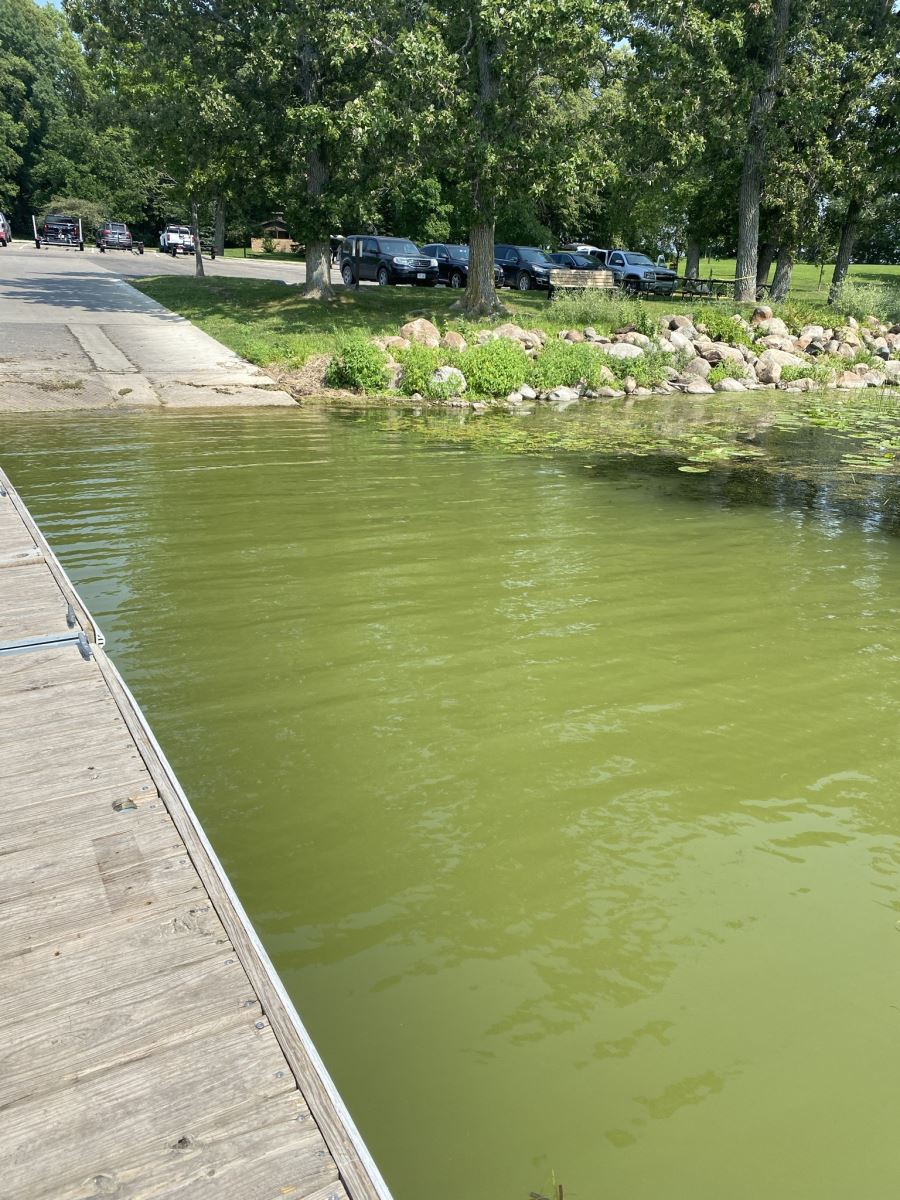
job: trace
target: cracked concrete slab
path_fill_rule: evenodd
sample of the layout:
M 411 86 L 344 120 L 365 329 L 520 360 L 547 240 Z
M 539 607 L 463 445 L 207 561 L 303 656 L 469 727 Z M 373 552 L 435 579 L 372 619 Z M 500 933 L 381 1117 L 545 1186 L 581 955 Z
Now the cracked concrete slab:
M 76 410 L 81 408 L 294 406 L 295 401 L 264 373 L 192 325 L 86 258 L 19 247 L 7 250 L 0 259 L 0 411 Z

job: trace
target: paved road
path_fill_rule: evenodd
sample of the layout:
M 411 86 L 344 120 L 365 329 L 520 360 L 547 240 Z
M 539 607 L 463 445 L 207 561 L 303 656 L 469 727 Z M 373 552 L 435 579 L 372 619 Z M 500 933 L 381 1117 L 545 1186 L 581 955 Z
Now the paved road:
M 188 322 L 127 285 L 121 266 L 146 263 L 157 268 L 128 274 L 153 274 L 166 259 L 163 255 L 120 256 L 115 264 L 106 262 L 111 256 L 56 249 L 39 251 L 22 242 L 0 251 L 0 412 L 107 407 L 183 407 L 292 404 L 291 397 L 277 389 L 271 379 Z M 221 273 L 245 276 L 240 263 L 236 272 L 225 259 Z M 187 264 L 169 259 L 168 273 Z M 295 275 L 299 269 L 291 264 L 280 264 Z
M 194 276 L 194 257 L 164 255 L 155 250 L 147 250 L 144 255 L 111 251 L 101 254 L 95 249 L 87 248 L 83 255 L 110 272 L 125 277 L 155 275 L 171 275 L 189 278 Z M 231 258 L 204 259 L 204 271 L 210 276 L 283 280 L 290 284 L 304 284 L 306 279 L 305 263 L 276 260 Z M 73 252 L 56 249 L 37 251 L 31 246 L 22 251 L 36 254 L 68 254 Z M 338 285 L 342 282 L 338 270 L 332 270 L 332 281 Z M 12 250 L 23 249 L 14 243 Z

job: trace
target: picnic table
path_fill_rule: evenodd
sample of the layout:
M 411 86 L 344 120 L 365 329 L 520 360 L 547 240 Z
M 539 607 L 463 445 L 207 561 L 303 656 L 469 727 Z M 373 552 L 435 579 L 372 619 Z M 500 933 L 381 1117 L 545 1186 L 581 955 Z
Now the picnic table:
M 734 279 L 724 279 L 711 276 L 704 278 L 679 276 L 673 294 L 679 294 L 684 298 L 693 300 L 694 298 L 711 299 L 733 298 L 735 283 Z
M 680 294 L 683 298 L 690 299 L 698 298 L 705 299 L 733 299 L 736 280 L 732 278 L 727 279 L 710 276 L 704 278 L 679 276 L 673 294 Z M 771 285 L 766 283 L 758 286 L 756 290 L 756 300 L 760 301 L 766 298 L 770 293 Z

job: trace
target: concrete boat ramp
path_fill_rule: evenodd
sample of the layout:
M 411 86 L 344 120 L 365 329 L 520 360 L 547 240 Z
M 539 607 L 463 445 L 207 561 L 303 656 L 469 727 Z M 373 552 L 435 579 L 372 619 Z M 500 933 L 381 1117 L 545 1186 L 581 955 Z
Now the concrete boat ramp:
M 0 471 L 0 999 L 0 1195 L 20 1200 L 391 1200 L 386 1187 L 138 706 L 105 651 L 101 634 L 12 486 Z
M 58 249 L 42 251 L 20 244 L 0 252 L 0 412 L 57 411 L 105 408 L 169 408 L 287 406 L 295 402 L 265 374 L 183 319 L 131 287 L 124 279 L 94 263 L 89 255 Z

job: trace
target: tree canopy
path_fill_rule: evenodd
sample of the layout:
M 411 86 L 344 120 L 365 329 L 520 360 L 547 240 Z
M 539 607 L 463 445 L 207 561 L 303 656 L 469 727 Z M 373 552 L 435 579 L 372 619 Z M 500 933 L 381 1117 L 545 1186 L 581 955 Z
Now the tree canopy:
M 150 222 L 214 211 L 221 239 L 227 212 L 244 221 L 281 212 L 306 251 L 310 293 L 329 294 L 329 237 L 354 230 L 401 233 L 418 240 L 468 240 L 473 254 L 466 305 L 473 312 L 493 310 L 493 238 L 550 246 L 571 238 L 683 257 L 687 273 L 696 273 L 702 247 L 737 254 L 737 293 L 750 297 L 775 263 L 775 292 L 785 294 L 795 260 L 836 261 L 833 285 L 839 289 L 856 245 L 887 262 L 898 259 L 898 63 L 900 16 L 892 0 L 655 0 L 373 0 L 361 6 L 306 0 L 166 0 L 67 0 L 65 13 L 27 0 L 0 0 L 0 203 L 18 226 L 56 197 L 81 197 L 119 219 Z

